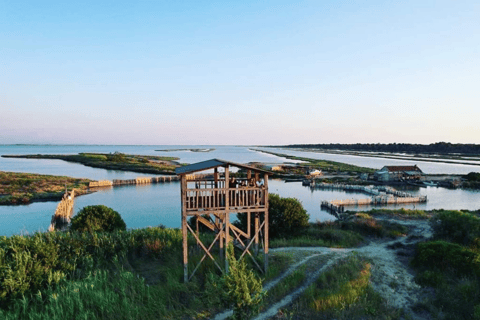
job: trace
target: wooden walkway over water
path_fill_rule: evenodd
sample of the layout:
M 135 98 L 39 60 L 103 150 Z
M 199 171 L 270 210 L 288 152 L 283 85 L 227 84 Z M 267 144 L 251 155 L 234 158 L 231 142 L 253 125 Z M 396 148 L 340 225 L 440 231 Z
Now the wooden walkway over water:
M 312 185 L 311 188 L 316 188 L 347 191 L 364 193 L 373 197 L 365 199 L 351 199 L 327 201 L 321 201 L 321 208 L 329 211 L 333 214 L 337 216 L 345 211 L 345 207 L 351 206 L 372 205 L 404 204 L 407 203 L 423 203 L 427 202 L 427 196 L 415 196 L 405 192 L 398 191 L 393 188 L 384 186 L 374 188 L 374 187 L 350 185 L 319 183 L 321 184 Z

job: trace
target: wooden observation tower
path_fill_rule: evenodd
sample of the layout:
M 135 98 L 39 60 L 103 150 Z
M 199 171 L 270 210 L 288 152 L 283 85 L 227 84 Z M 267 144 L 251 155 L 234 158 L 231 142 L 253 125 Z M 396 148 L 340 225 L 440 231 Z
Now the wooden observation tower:
M 231 243 L 242 251 L 240 259 L 248 254 L 261 272 L 266 272 L 268 265 L 268 249 L 269 245 L 268 228 L 268 176 L 273 173 L 256 168 L 218 159 L 213 159 L 181 167 L 176 169 L 176 174 L 180 176 L 181 186 L 184 280 L 189 281 L 205 258 L 210 258 L 222 272 L 228 272 L 227 245 Z M 190 274 L 188 268 L 188 236 L 189 232 L 193 235 L 199 247 L 203 250 L 204 254 L 200 261 Z M 199 235 L 199 228 L 201 224 L 216 234 L 212 244 L 206 244 L 201 241 Z M 246 230 L 242 230 L 231 223 L 232 214 L 240 214 L 246 214 L 247 222 Z M 235 167 L 247 172 L 243 178 L 230 176 L 230 167 Z M 256 258 L 259 252 L 259 244 L 262 248 L 264 256 L 264 265 L 262 268 Z M 212 253 L 216 242 L 218 246 L 220 260 L 224 260 L 224 269 L 221 261 L 217 261 Z M 188 217 L 196 217 L 196 226 L 189 226 Z M 207 173 L 197 174 L 205 170 Z

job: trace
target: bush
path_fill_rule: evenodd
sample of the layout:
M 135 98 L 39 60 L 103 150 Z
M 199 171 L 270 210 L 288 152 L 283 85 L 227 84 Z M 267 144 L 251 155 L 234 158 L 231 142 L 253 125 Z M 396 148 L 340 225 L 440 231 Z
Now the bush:
M 308 226 L 309 216 L 300 201 L 294 198 L 282 198 L 278 195 L 274 194 L 269 194 L 269 230 L 271 238 L 280 237 L 287 237 L 293 235 L 298 234 Z
M 85 273 L 98 267 L 111 266 L 112 261 L 121 260 L 128 255 L 136 255 L 143 252 L 155 258 L 169 256 L 176 252 L 181 252 L 182 236 L 181 229 L 144 228 L 123 232 L 97 233 L 60 232 L 37 233 L 32 236 L 24 236 L 0 237 L 0 307 L 8 306 L 12 300 L 33 294 L 50 286 L 54 286 L 64 280 L 73 277 L 82 277 Z
M 441 211 L 431 220 L 431 224 L 434 231 L 434 237 L 437 239 L 441 239 L 450 241 L 464 245 L 468 245 L 473 244 L 476 238 L 480 237 L 480 219 L 470 213 L 457 211 Z
M 415 277 L 415 282 L 423 286 L 429 286 L 437 288 L 437 287 L 441 287 L 446 284 L 446 278 L 443 272 L 432 270 L 426 270 L 423 272 L 418 273 Z
M 478 172 L 472 172 L 468 173 L 465 177 L 468 181 L 473 182 L 480 182 L 480 173 Z
M 450 272 L 457 275 L 467 275 L 476 274 L 480 275 L 480 265 L 478 261 L 478 256 L 476 253 L 457 244 L 443 241 L 434 241 L 430 242 L 420 243 L 417 246 L 415 255 L 411 264 L 422 269 L 436 270 L 446 272 Z
M 56 284 L 65 278 L 67 272 L 74 270 L 74 265 L 70 262 L 63 261 L 59 255 L 59 245 L 55 243 L 51 237 L 47 237 L 43 238 L 39 233 L 31 237 L 14 236 L 9 238 L 4 237 L 0 242 L 0 305 L 13 298 L 21 297 L 27 292 L 36 291 L 44 287 L 45 285 Z
M 289 237 L 297 235 L 304 231 L 308 225 L 309 216 L 300 201 L 294 198 L 282 198 L 276 194 L 269 194 L 269 237 L 274 238 Z M 240 228 L 246 231 L 247 225 L 247 215 L 243 213 L 239 213 L 237 216 L 238 220 L 235 224 Z M 252 231 L 254 226 L 252 218 L 251 225 Z
M 82 208 L 76 216 L 72 218 L 70 229 L 74 231 L 87 232 L 85 231 L 91 232 L 104 231 L 109 232 L 126 230 L 126 225 L 119 213 L 110 208 L 103 205 L 97 205 L 93 206 L 89 206 Z
M 234 319 L 247 319 L 258 313 L 265 294 L 262 287 L 262 281 L 256 277 L 252 270 L 247 270 L 247 266 L 245 260 L 238 261 L 235 259 L 233 246 L 229 244 L 227 257 L 229 262 L 229 270 L 222 280 L 226 294 L 224 296 L 229 303 L 233 305 L 234 315 Z
M 117 151 L 113 154 L 110 154 L 106 156 L 108 161 L 117 162 L 122 162 L 126 161 L 126 155 Z

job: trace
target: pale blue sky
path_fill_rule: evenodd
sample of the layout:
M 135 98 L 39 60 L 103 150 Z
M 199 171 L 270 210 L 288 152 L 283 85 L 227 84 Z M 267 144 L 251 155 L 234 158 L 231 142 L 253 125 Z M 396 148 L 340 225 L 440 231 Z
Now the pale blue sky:
M 480 143 L 480 1 L 216 1 L 0 1 L 0 143 L 175 144 L 255 144 L 391 142 L 428 143 L 443 141 L 458 143 Z

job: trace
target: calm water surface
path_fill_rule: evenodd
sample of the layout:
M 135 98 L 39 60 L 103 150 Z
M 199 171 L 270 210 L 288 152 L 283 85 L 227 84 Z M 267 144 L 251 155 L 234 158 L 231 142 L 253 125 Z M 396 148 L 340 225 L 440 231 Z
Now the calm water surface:
M 445 163 L 441 163 L 422 161 L 393 159 L 373 157 L 356 156 L 352 155 L 332 154 L 316 152 L 297 151 L 289 149 L 271 148 L 256 148 L 262 150 L 285 154 L 294 156 L 298 156 L 315 159 L 322 159 L 340 162 L 370 168 L 378 169 L 388 165 L 418 165 L 423 172 L 429 174 L 467 174 L 470 172 L 480 172 L 480 166 L 472 165 Z M 452 161 L 448 159 L 444 159 L 447 161 Z
M 74 211 L 78 212 L 83 206 L 101 204 L 111 207 L 120 213 L 129 228 L 140 228 L 162 224 L 168 227 L 180 227 L 180 187 L 178 182 L 136 186 L 127 186 L 105 189 L 92 194 L 76 198 Z M 247 147 L 221 146 L 213 146 L 216 150 L 208 153 L 182 151 L 166 152 L 155 152 L 159 149 L 200 148 L 210 148 L 211 146 L 0 146 L 0 154 L 73 154 L 81 152 L 113 152 L 117 151 L 134 154 L 167 155 L 180 157 L 180 162 L 191 163 L 216 158 L 242 163 L 257 161 L 276 163 L 285 162 L 283 158 L 252 151 Z M 55 160 L 13 159 L 0 158 L 0 170 L 84 177 L 97 180 L 104 179 L 124 179 L 152 175 L 91 168 L 82 165 Z M 21 206 L 0 206 L 0 235 L 8 235 L 46 231 L 58 202 L 45 202 Z M 335 219 L 329 213 L 320 210 L 320 201 L 352 198 L 359 199 L 366 198 L 366 195 L 348 193 L 341 191 L 312 190 L 297 183 L 285 183 L 280 180 L 272 180 L 269 184 L 269 193 L 276 193 L 284 197 L 294 197 L 300 200 L 310 215 L 310 221 L 322 221 Z M 427 209 L 466 209 L 475 210 L 480 209 L 480 193 L 462 190 L 451 190 L 440 188 L 429 187 L 405 190 L 414 194 L 427 195 L 429 199 L 427 204 L 416 205 L 416 208 Z M 377 161 L 382 159 L 357 157 L 363 162 Z M 341 155 L 332 160 L 347 162 Z M 303 156 L 314 158 L 313 153 L 307 152 Z M 364 210 L 370 207 L 358 207 L 351 210 Z M 392 160 L 385 160 L 386 163 L 395 164 Z M 383 166 L 376 162 L 372 166 Z M 402 207 L 413 208 L 413 204 Z M 419 166 L 424 169 L 421 162 Z

